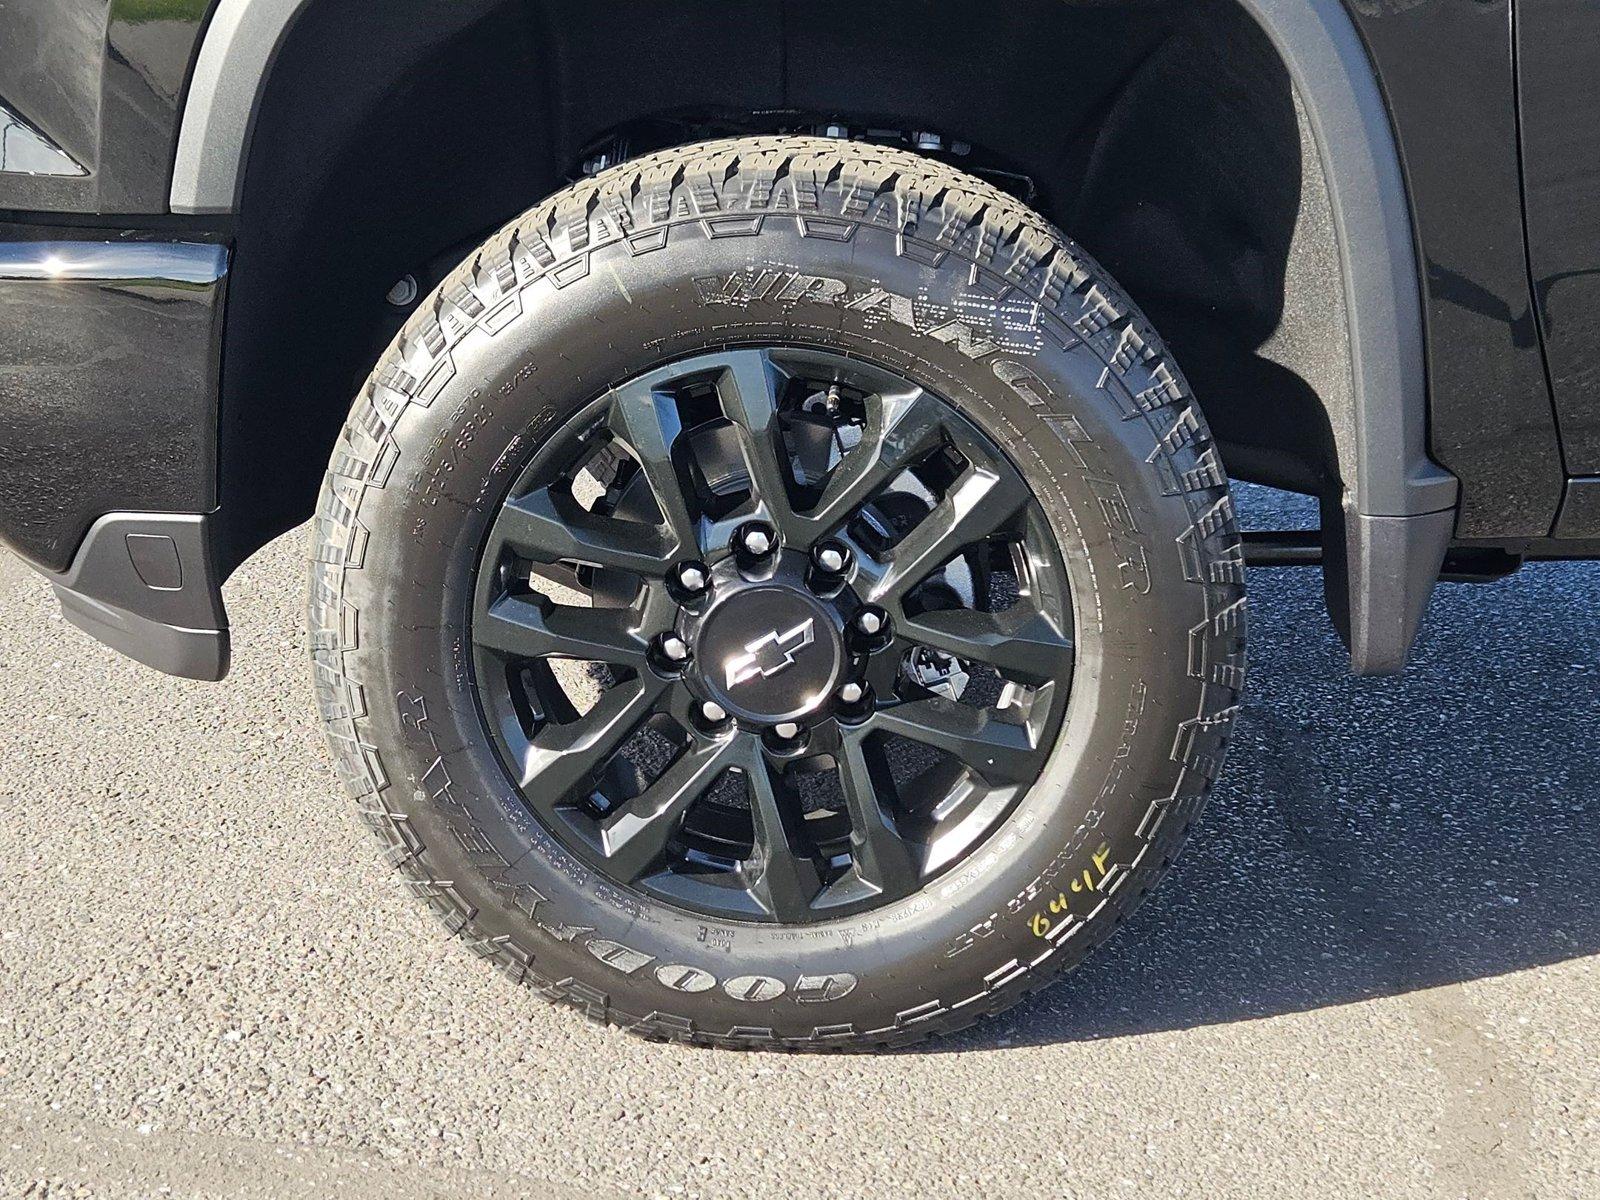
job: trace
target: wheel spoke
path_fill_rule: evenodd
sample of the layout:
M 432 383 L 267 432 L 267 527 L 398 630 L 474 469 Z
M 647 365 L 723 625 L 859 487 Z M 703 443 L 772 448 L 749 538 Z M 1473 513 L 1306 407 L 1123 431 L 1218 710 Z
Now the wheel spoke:
M 582 512 L 563 512 L 548 489 L 541 489 L 506 503 L 493 535 L 520 557 L 547 564 L 569 561 L 622 570 L 649 577 L 659 577 L 675 546 L 659 529 L 648 524 L 611 517 L 601 517 Z
M 795 517 L 788 481 L 792 477 L 781 442 L 782 434 L 778 414 L 778 398 L 787 376 L 765 351 L 747 350 L 725 354 L 726 368 L 718 378 L 717 390 L 724 412 L 736 427 L 755 496 L 768 518 L 788 542 L 800 542 L 805 532 Z
M 879 394 L 868 408 L 868 418 L 862 441 L 845 456 L 826 482 L 822 496 L 809 517 L 820 528 L 839 524 L 878 490 L 934 448 L 940 439 L 943 421 L 939 403 L 921 389 L 913 387 L 901 392 Z
M 733 740 L 705 745 L 695 745 L 684 751 L 648 788 L 602 826 L 602 843 L 607 863 L 621 878 L 631 882 L 645 873 L 661 856 L 688 809 L 731 764 L 736 755 Z
M 948 653 L 958 658 L 986 663 L 1005 677 L 1028 683 L 1066 682 L 1073 665 L 1074 643 L 1059 632 L 1052 621 L 1035 610 L 1025 608 L 996 614 L 959 609 L 933 611 L 902 619 L 897 628 L 906 640 Z
M 792 796 L 780 795 L 780 788 L 759 748 L 740 765 L 748 783 L 754 832 L 754 851 L 746 868 L 750 891 L 768 915 L 781 922 L 794 923 L 809 920 L 810 908 L 820 889 L 820 878 L 814 864 L 803 848 L 798 807 Z
M 511 659 L 557 657 L 600 662 L 640 669 L 646 664 L 647 642 L 634 626 L 638 618 L 633 610 L 542 604 L 536 599 L 519 596 L 503 596 L 477 615 L 471 631 L 475 644 Z
M 1022 508 L 1029 498 L 1024 483 L 1010 470 L 998 474 L 976 467 L 965 474 L 938 505 L 890 551 L 887 562 L 874 571 L 870 569 L 869 598 L 883 605 L 897 600 L 963 548 L 994 533 Z
M 695 556 L 699 551 L 695 521 L 691 514 L 671 456 L 672 446 L 682 429 L 672 397 L 643 384 L 632 384 L 612 392 L 611 424 L 613 429 L 626 443 L 639 463 L 663 519 L 671 557 Z
M 904 676 L 904 664 L 907 655 L 915 648 L 915 644 L 897 634 L 889 646 L 869 656 L 864 673 L 865 682 L 869 684 L 879 698 L 893 697 Z
M 550 814 L 564 802 L 576 786 L 595 775 L 655 710 L 666 683 L 646 674 L 636 679 L 616 686 L 604 693 L 590 711 L 571 724 L 546 726 L 528 745 L 522 765 L 520 785 L 525 797 L 535 809 Z
M 891 817 L 883 810 L 864 752 L 864 736 L 857 730 L 844 730 L 837 753 L 839 777 L 851 822 L 852 855 L 856 874 L 862 881 L 882 893 L 892 895 L 909 893 L 920 881 L 921 873 L 915 848 L 902 838 Z
M 1001 786 L 1019 783 L 1032 777 L 1042 764 L 1042 755 L 1026 726 L 997 720 L 987 711 L 967 707 L 940 697 L 930 697 L 879 710 L 869 722 L 873 727 L 947 752 L 972 769 L 990 785 Z

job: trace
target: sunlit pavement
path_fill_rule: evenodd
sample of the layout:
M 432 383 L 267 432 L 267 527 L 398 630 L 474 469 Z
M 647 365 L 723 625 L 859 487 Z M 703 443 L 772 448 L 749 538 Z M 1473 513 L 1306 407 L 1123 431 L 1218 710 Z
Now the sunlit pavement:
M 977 1031 L 909 1053 L 849 1058 L 720 1053 L 638 1043 L 517 990 L 455 944 L 391 880 L 333 778 L 314 719 L 303 647 L 303 534 L 272 545 L 229 584 L 236 667 L 221 687 L 170 680 L 108 654 L 60 620 L 46 585 L 11 559 L 0 559 L 0 695 L 8 724 L 0 778 L 0 1193 L 44 1195 L 386 1195 L 1007 1197 L 1025 1195 L 1581 1197 L 1600 1195 L 1600 849 L 1600 567 L 1538 565 L 1498 585 L 1440 587 L 1410 674 L 1396 681 L 1348 679 L 1312 571 L 1254 572 L 1249 703 L 1224 783 L 1174 874 L 1118 938 L 1076 976 Z

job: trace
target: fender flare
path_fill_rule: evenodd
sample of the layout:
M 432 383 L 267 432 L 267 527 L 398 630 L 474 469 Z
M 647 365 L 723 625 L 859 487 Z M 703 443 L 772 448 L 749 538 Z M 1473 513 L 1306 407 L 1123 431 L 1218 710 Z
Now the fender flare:
M 1410 208 L 1394 133 L 1368 54 L 1342 0 L 1239 0 L 1272 40 L 1303 101 L 1325 177 L 1340 254 L 1348 326 L 1353 407 L 1337 448 L 1347 476 L 1342 537 L 1326 529 L 1329 602 L 1350 643 L 1353 670 L 1361 674 L 1389 674 L 1403 667 L 1453 531 L 1458 481 L 1431 461 L 1426 453 L 1427 393 L 1422 297 Z M 224 214 L 238 211 L 254 118 L 278 53 L 311 0 L 218 0 L 198 53 L 181 121 L 169 204 L 175 214 Z

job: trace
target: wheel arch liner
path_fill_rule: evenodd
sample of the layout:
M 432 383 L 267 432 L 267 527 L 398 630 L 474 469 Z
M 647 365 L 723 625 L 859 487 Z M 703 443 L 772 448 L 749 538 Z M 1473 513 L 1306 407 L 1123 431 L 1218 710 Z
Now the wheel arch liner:
M 1421 295 L 1410 208 L 1388 113 L 1365 48 L 1341 0 L 1238 0 L 1271 38 L 1301 96 L 1317 143 L 1338 240 L 1348 323 L 1353 411 L 1332 425 L 1354 444 L 1339 446 L 1340 463 L 1348 464 L 1342 530 L 1328 530 L 1346 551 L 1329 559 L 1343 575 L 1333 586 L 1346 597 L 1353 670 L 1363 674 L 1391 673 L 1404 665 L 1453 525 L 1435 515 L 1455 507 L 1458 483 L 1429 459 L 1425 450 L 1427 403 Z M 197 58 L 181 123 L 170 202 L 174 213 L 216 214 L 237 212 L 253 122 L 276 56 L 311 0 L 218 0 Z M 1414 536 L 1394 537 L 1393 519 L 1423 518 Z M 1371 614 L 1383 614 L 1376 628 L 1368 624 Z

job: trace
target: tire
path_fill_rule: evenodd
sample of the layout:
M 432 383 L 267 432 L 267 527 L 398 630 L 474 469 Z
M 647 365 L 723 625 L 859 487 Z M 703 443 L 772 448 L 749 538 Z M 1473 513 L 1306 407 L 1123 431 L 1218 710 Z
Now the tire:
M 1017 199 L 936 162 L 894 149 L 787 136 L 710 142 L 634 159 L 547 199 L 494 235 L 419 307 L 364 385 L 334 452 L 314 523 L 310 621 L 317 696 L 339 772 L 406 882 L 473 951 L 545 995 L 644 1036 L 734 1047 L 845 1049 L 897 1046 L 964 1027 L 1052 981 L 1106 939 L 1170 865 L 1221 767 L 1244 678 L 1244 565 L 1226 478 L 1205 422 L 1178 369 L 1140 312 L 1094 261 Z M 889 372 L 935 394 L 1001 452 L 1033 492 L 1027 511 L 1057 548 L 1071 612 L 1071 677 L 1026 693 L 1062 700 L 1036 781 L 994 790 L 1013 798 L 965 857 L 899 899 L 801 923 L 728 917 L 611 880 L 583 848 L 530 810 L 497 746 L 484 689 L 502 677 L 478 657 L 480 588 L 510 586 L 486 550 L 514 485 L 610 389 L 675 363 L 749 346 L 802 346 Z M 938 779 L 979 778 L 958 763 Z

